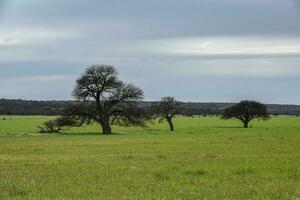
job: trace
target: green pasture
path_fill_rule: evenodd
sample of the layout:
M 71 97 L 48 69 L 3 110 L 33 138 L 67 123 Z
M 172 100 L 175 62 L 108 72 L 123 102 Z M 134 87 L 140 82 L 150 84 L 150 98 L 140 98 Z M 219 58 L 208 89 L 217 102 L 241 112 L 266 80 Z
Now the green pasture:
M 300 197 L 300 118 L 292 117 L 277 117 L 267 121 L 256 121 L 252 123 L 253 128 L 243 129 L 238 121 L 232 120 L 227 121 L 214 117 L 179 117 L 174 120 L 176 132 L 168 132 L 167 124 L 152 123 L 147 128 L 121 127 L 112 127 L 115 134 L 106 136 L 99 134 L 100 128 L 96 125 L 72 129 L 56 135 L 39 135 L 37 126 L 54 117 L 32 116 L 0 116 L 0 199 L 54 199 L 184 199 L 290 199 L 295 200 Z

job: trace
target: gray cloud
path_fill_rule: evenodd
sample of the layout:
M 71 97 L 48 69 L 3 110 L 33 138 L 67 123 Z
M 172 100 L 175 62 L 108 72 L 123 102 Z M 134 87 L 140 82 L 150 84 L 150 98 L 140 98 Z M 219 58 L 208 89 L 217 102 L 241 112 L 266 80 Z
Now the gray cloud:
M 2 19 L 4 12 L 3 14 L 7 1 L 5 0 L 0 0 L 0 24 Z
M 300 68 L 300 28 L 299 24 L 300 8 L 296 0 L 253 0 L 249 1 L 239 0 L 155 0 L 151 1 L 129 0 L 113 0 L 109 1 L 99 0 L 82 1 L 78 0 L 12 0 L 5 2 L 0 0 L 0 86 L 0 96 L 8 98 L 45 99 L 54 99 L 71 98 L 70 93 L 73 86 L 74 77 L 79 76 L 86 66 L 96 63 L 112 64 L 117 67 L 122 78 L 141 86 L 145 90 L 147 99 L 156 99 L 164 95 L 173 95 L 183 100 L 234 101 L 243 98 L 249 98 L 282 103 L 300 103 L 300 96 L 291 89 L 299 86 Z M 45 92 L 44 87 L 50 89 Z
M 15 19 L 17 23 L 34 24 L 41 26 L 66 27 L 74 27 L 79 28 L 83 27 L 86 31 L 95 29 L 96 27 L 103 30 L 107 29 L 107 24 L 101 25 L 106 21 L 112 24 L 129 24 L 133 29 L 127 33 L 127 37 L 174 37 L 208 35 L 238 35 L 243 34 L 247 35 L 258 34 L 289 34 L 298 35 L 300 29 L 298 25 L 299 13 L 294 0 L 265 0 L 259 1 L 255 0 L 251 1 L 231 0 L 227 1 L 219 0 L 193 0 L 157 0 L 149 1 L 129 0 L 125 2 L 120 0 L 104 1 L 93 0 L 87 1 L 80 1 L 66 0 L 62 1 L 54 0 L 50 1 L 24 0 L 23 1 L 11 0 L 10 7 L 17 12 L 9 12 L 9 5 L 6 14 L 9 18 Z M 122 30 L 119 35 L 122 36 Z

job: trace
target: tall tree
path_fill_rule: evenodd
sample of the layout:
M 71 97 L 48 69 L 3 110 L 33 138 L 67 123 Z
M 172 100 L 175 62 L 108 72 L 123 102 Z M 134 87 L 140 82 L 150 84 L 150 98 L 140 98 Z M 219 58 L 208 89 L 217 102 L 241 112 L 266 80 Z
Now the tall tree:
M 179 114 L 181 104 L 177 101 L 176 101 L 174 97 L 170 97 L 168 96 L 166 97 L 162 97 L 160 102 L 154 104 L 153 107 L 155 114 L 160 118 L 159 121 L 161 123 L 165 120 L 168 122 L 170 130 L 173 131 L 174 131 L 174 125 L 172 120 L 175 115 Z
M 243 122 L 244 128 L 248 128 L 249 127 L 249 123 L 254 119 L 261 119 L 266 120 L 270 118 L 270 115 L 268 111 L 266 106 L 264 104 L 254 101 L 241 101 L 241 102 L 230 107 L 225 109 L 222 116 L 223 119 L 228 119 L 235 118 Z
M 142 108 L 138 108 L 137 101 L 143 99 L 143 91 L 132 84 L 125 83 L 118 79 L 118 74 L 113 66 L 105 65 L 94 65 L 89 67 L 81 77 L 77 80 L 73 95 L 80 103 L 70 107 L 65 110 L 64 115 L 72 117 L 85 123 L 95 122 L 99 123 L 102 128 L 102 134 L 112 134 L 111 125 L 116 124 L 127 126 L 133 125 L 138 126 L 145 126 L 145 120 L 149 119 L 146 112 Z

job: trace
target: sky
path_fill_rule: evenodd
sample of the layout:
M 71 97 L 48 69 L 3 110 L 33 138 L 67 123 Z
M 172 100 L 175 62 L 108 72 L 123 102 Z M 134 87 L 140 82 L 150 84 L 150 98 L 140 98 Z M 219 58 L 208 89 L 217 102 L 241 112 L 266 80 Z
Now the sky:
M 163 96 L 175 96 L 179 101 L 236 102 L 246 99 L 260 101 L 264 103 L 300 104 L 300 0 L 133 0 L 9 0 L 0 0 L 0 98 L 40 100 L 64 100 L 73 99 L 71 94 L 76 80 L 88 66 L 95 64 L 106 64 L 115 66 L 119 73 L 120 79 L 134 84 L 144 90 L 146 100 L 158 100 Z

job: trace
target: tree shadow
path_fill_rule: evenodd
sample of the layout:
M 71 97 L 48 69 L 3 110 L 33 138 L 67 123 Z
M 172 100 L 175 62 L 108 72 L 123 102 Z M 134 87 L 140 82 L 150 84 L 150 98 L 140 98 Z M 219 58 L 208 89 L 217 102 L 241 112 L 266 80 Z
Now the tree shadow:
M 58 135 L 71 136 L 113 136 L 128 135 L 127 133 L 114 132 L 111 134 L 105 135 L 99 132 L 64 132 L 66 133 L 61 133 Z
M 152 135 L 150 134 L 154 135 L 161 134 L 163 130 L 161 129 L 145 129 L 145 133 L 149 134 Z
M 214 128 L 218 128 L 227 129 L 225 128 L 232 129 L 245 129 L 243 127 L 239 126 L 213 126 Z M 250 127 L 249 126 L 249 128 L 250 128 Z

